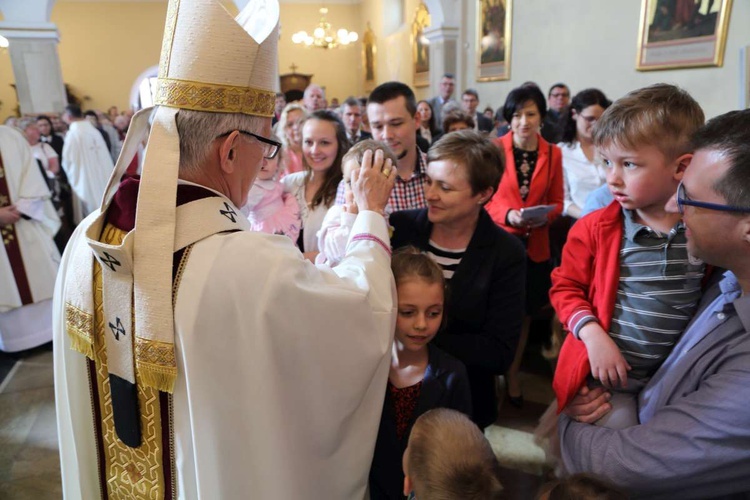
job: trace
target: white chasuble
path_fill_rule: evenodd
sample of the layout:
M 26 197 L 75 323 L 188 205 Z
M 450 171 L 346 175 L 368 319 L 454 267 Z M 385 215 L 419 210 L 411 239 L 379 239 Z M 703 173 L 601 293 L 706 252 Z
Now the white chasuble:
M 395 319 L 394 290 L 385 220 L 373 212 L 361 212 L 355 222 L 346 257 L 334 270 L 307 262 L 287 237 L 245 231 L 211 236 L 190 246 L 175 297 L 175 341 L 178 373 L 172 401 L 172 416 L 176 497 L 187 499 L 271 498 L 276 499 L 364 499 L 385 391 Z M 70 348 L 70 340 L 64 333 L 64 311 L 55 309 L 55 382 L 63 482 L 66 498 L 99 498 L 97 457 L 86 357 Z M 66 250 L 60 276 L 75 264 Z M 65 297 L 65 281 L 60 279 L 55 297 Z M 68 248 L 82 235 L 78 230 Z
M 82 217 L 86 216 L 99 206 L 110 176 L 114 167 L 109 151 L 100 132 L 88 120 L 80 120 L 72 123 L 66 136 L 63 150 L 62 163 L 72 189 L 83 205 L 82 210 Z

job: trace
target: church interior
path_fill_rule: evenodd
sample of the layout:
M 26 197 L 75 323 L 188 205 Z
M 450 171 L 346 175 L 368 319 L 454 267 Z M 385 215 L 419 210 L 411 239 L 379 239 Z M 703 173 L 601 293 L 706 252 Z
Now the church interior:
M 399 81 L 410 85 L 418 100 L 436 96 L 442 75 L 455 74 L 455 98 L 470 87 L 479 93 L 479 110 L 501 108 L 508 92 L 526 82 L 535 81 L 545 93 L 555 82 L 564 82 L 573 94 L 584 88 L 599 87 L 612 101 L 637 88 L 661 82 L 675 84 L 690 92 L 709 118 L 750 104 L 750 1 L 731 0 L 718 61 L 694 66 L 678 62 L 664 69 L 657 61 L 650 68 L 642 62 L 649 57 L 675 60 L 675 56 L 652 52 L 641 41 L 644 10 L 655 7 L 656 1 L 614 0 L 280 0 L 279 76 L 282 93 L 299 98 L 309 82 L 322 86 L 329 103 L 366 95 L 382 82 Z M 0 46 L 0 118 L 61 112 L 65 99 L 76 98 L 84 110 L 130 109 L 147 104 L 149 81 L 157 75 L 167 0 L 0 0 L 0 33 L 8 43 Z M 62 498 L 54 398 L 52 344 L 17 353 L 0 352 L 0 498 L 17 500 Z M 553 474 L 533 433 L 539 419 L 554 398 L 551 383 L 555 363 L 547 354 L 550 316 L 534 322 L 520 373 L 525 402 L 521 407 L 508 403 L 501 375 L 497 383 L 500 406 L 498 420 L 484 431 L 500 464 L 505 499 L 532 499 Z M 509 19 L 502 31 L 506 49 L 500 66 L 483 63 L 483 43 L 489 43 L 479 10 L 500 5 Z M 297 32 L 313 33 L 323 13 L 333 29 L 343 28 L 357 34 L 356 40 L 328 49 L 306 44 Z M 247 0 L 221 1 L 231 14 L 237 14 Z M 696 0 L 696 8 L 710 12 L 720 1 Z

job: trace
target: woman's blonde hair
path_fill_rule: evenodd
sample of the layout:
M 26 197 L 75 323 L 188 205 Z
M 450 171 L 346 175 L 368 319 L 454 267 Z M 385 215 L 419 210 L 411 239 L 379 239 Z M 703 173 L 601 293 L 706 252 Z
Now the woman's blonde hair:
M 289 147 L 288 138 L 285 131 L 288 119 L 288 114 L 293 111 L 301 111 L 303 119 L 307 117 L 308 114 L 304 107 L 299 104 L 291 103 L 286 105 L 283 109 L 276 127 L 276 134 L 280 137 L 280 141 L 285 148 Z

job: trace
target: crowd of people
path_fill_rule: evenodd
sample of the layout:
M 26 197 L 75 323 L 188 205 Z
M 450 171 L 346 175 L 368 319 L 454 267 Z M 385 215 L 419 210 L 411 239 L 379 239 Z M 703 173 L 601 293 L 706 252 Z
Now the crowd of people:
M 221 214 L 235 222 L 238 208 L 252 231 L 275 236 L 214 247 L 228 273 L 239 254 L 259 261 L 251 265 L 268 285 L 250 323 L 277 334 L 292 329 L 347 330 L 348 344 L 313 346 L 307 336 L 297 346 L 283 339 L 254 344 L 256 361 L 269 370 L 268 388 L 253 389 L 272 411 L 290 407 L 272 388 L 289 375 L 263 359 L 284 350 L 301 364 L 292 369 L 309 378 L 302 361 L 309 354 L 355 371 L 356 329 L 388 329 L 387 340 L 368 349 L 367 369 L 384 374 L 385 385 L 355 376 L 342 394 L 306 394 L 302 385 L 291 393 L 315 408 L 353 407 L 349 416 L 323 422 L 311 414 L 320 431 L 372 442 L 346 459 L 368 468 L 369 498 L 500 498 L 498 463 L 481 431 L 498 420 L 497 377 L 504 376 L 507 402 L 518 407 L 525 405 L 519 373 L 532 319 L 555 315 L 566 332 L 553 383 L 557 398 L 540 425 L 549 443 L 549 461 L 564 478 L 546 487 L 539 498 L 699 498 L 750 493 L 750 414 L 742 396 L 749 384 L 750 262 L 750 111 L 735 111 L 706 122 L 699 104 L 684 90 L 666 83 L 635 90 L 612 103 L 600 89 L 586 88 L 572 96 L 567 84 L 557 83 L 546 94 L 532 81 L 511 90 L 499 110 L 479 112 L 479 92 L 467 88 L 456 102 L 454 75 L 445 74 L 435 98 L 417 101 L 411 87 L 401 82 L 382 83 L 365 98 L 350 97 L 328 109 L 323 88 L 310 84 L 301 102 L 288 103 L 277 93 L 272 128 L 209 124 L 181 109 L 176 125 L 182 139 L 192 127 L 212 132 L 213 156 L 196 159 L 177 190 L 178 205 L 226 196 Z M 11 314 L 35 303 L 51 304 L 53 272 L 41 278 L 23 262 L 46 263 L 54 272 L 75 226 L 100 206 L 130 123 L 130 113 L 86 111 L 71 104 L 59 119 L 41 115 L 0 126 L 4 179 L 0 186 L 0 223 L 22 246 L 5 244 L 9 299 L 0 305 L 0 338 L 24 320 Z M 126 170 L 107 216 L 106 245 L 115 246 L 134 226 L 140 169 L 137 154 Z M 191 304 L 215 309 L 234 292 L 193 270 L 188 283 L 203 282 L 217 297 L 197 296 Z M 234 163 L 247 156 L 243 139 L 261 148 L 254 158 L 258 176 L 243 173 Z M 184 364 L 194 363 L 191 352 L 232 349 L 183 338 Z M 278 302 L 291 310 L 312 302 L 320 309 L 304 321 L 286 318 Z M 246 324 L 238 309 L 227 309 L 224 330 Z M 177 411 L 198 411 L 189 405 L 210 402 L 210 393 L 177 403 Z M 119 254 L 111 250 L 95 262 L 116 269 Z M 269 459 L 269 467 L 281 465 L 293 446 Z M 321 491 L 346 491 L 344 478 L 335 480 Z M 187 448 L 211 446 L 198 432 Z M 324 388 L 325 377 L 312 377 L 305 387 Z M 254 425 L 274 419 L 254 409 Z M 208 320 L 191 317 L 191 327 L 200 332 Z M 42 239 L 58 248 L 38 256 Z M 222 419 L 222 411 L 201 409 L 209 419 Z M 392 279 L 396 286 L 392 306 L 386 298 Z M 351 309 L 336 322 L 340 301 Z M 378 424 L 367 430 L 347 418 Z M 358 282 L 358 287 L 346 289 L 336 279 Z M 2 350 L 17 350 L 17 344 L 3 339 Z M 216 172 L 237 182 L 215 182 Z M 195 247 L 191 259 L 208 258 Z M 285 492 L 295 491 L 291 485 L 276 485 Z M 20 130 L 28 144 L 19 146 Z M 290 241 L 306 259 L 292 252 Z

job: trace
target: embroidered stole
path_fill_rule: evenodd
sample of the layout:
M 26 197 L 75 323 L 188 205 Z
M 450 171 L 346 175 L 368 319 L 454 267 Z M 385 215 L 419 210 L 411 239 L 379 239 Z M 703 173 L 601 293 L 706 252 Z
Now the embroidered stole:
M 8 224 L 0 228 L 0 232 L 5 250 L 9 260 L 22 305 L 27 305 L 33 303 L 33 299 L 23 260 L 21 251 L 14 224 Z M 11 205 L 11 198 L 2 157 L 0 153 L 0 207 Z

